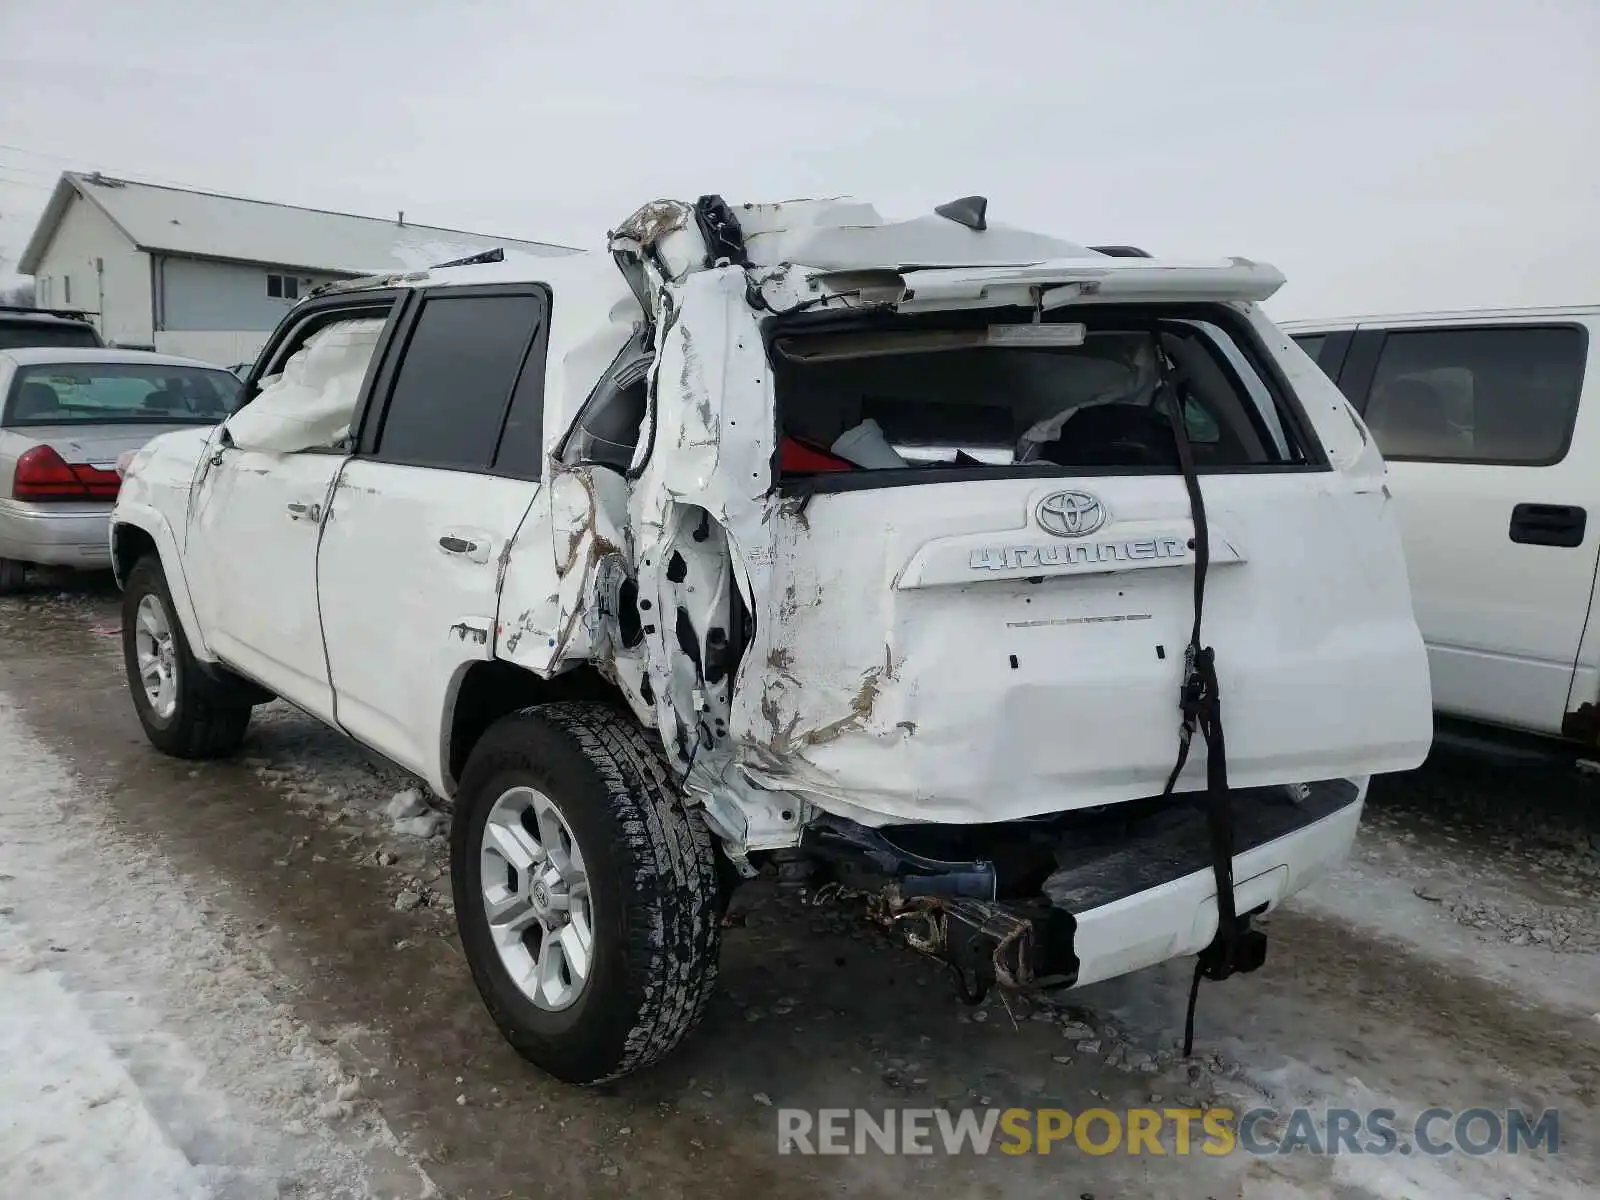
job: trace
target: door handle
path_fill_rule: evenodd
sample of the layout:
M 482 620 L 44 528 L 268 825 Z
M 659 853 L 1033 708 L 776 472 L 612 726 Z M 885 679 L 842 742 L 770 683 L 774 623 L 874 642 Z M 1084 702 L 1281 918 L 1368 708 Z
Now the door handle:
M 462 556 L 476 563 L 485 563 L 490 555 L 487 542 L 459 534 L 447 534 L 438 539 L 439 546 L 445 553 Z
M 1572 548 L 1580 546 L 1583 542 L 1586 529 L 1586 509 L 1576 506 L 1522 503 L 1514 506 L 1509 527 L 1510 541 L 1517 543 L 1554 547 Z
M 291 502 L 286 505 L 290 520 L 305 520 L 316 522 L 320 520 L 321 512 L 321 504 L 313 503 Z

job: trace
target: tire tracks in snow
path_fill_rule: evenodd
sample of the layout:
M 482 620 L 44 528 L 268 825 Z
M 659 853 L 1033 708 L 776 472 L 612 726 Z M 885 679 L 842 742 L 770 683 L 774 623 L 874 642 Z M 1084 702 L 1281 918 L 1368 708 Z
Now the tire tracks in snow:
M 420 1198 L 436 1193 L 431 1181 L 401 1149 L 376 1109 L 356 1102 L 360 1087 L 272 992 L 285 986 L 268 960 L 228 935 L 230 902 L 193 894 L 160 855 L 120 830 L 89 790 L 22 723 L 11 704 L 0 697 L 0 773 L 7 781 L 0 803 L 0 983 L 8 1062 L 0 1087 L 0 1195 L 130 1200 L 383 1197 Z

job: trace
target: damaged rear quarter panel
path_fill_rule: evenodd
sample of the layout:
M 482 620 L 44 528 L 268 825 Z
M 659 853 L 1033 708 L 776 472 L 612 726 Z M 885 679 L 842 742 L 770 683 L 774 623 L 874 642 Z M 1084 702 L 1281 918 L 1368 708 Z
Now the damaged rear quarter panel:
M 509 551 L 505 562 L 495 656 L 546 678 L 578 665 L 593 665 L 612 678 L 646 724 L 654 724 L 654 710 L 638 699 L 642 655 L 626 646 L 619 617 L 625 580 L 630 576 L 627 531 L 628 484 L 618 473 L 601 468 L 560 467 Z
M 695 792 L 736 791 L 747 816 L 774 832 L 794 827 L 792 790 L 835 799 L 842 810 L 853 811 L 861 791 L 833 788 L 830 773 L 808 763 L 808 755 L 865 738 L 877 747 L 912 736 L 916 727 L 906 716 L 896 649 L 882 642 L 883 624 L 858 611 L 891 582 L 859 555 L 814 546 L 804 518 L 772 489 L 776 428 L 774 387 L 756 314 L 748 305 L 744 273 L 729 266 L 691 275 L 680 285 L 664 284 L 672 320 L 663 334 L 654 377 L 655 442 L 649 463 L 633 488 L 632 511 L 640 594 L 655 605 L 644 617 L 651 676 L 663 742 Z M 731 685 L 717 669 L 716 650 L 729 628 L 735 586 L 754 626 Z
M 666 748 L 682 771 L 706 751 L 715 756 L 729 753 L 730 691 L 737 687 L 725 672 L 736 588 L 759 628 L 772 570 L 771 467 L 775 439 L 770 374 L 755 314 L 747 305 L 744 270 L 729 265 L 689 275 L 681 284 L 662 283 L 660 347 L 652 375 L 653 447 L 632 491 L 631 516 L 637 544 L 636 567 L 641 602 L 652 606 L 642 614 L 653 692 Z M 753 659 L 747 654 L 739 671 L 748 676 Z

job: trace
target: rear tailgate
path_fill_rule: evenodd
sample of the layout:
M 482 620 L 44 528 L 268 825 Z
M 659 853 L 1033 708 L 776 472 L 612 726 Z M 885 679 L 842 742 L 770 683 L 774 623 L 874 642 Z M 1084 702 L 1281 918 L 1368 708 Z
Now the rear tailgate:
M 748 738 L 776 752 L 772 783 L 805 787 L 906 820 L 997 820 L 1134 799 L 1159 792 L 1175 759 L 1178 686 L 1193 614 L 1191 528 L 1183 482 L 1174 477 L 1123 477 L 1070 482 L 1101 499 L 1112 519 L 1089 539 L 1058 539 L 1040 527 L 1036 510 L 1061 482 L 1010 479 L 819 495 L 779 529 L 781 604 L 769 656 L 784 666 L 767 679 Z M 1214 551 L 1207 591 L 1205 640 L 1216 650 L 1232 782 L 1241 787 L 1381 772 L 1413 767 L 1427 746 L 1427 678 L 1387 499 L 1330 472 L 1207 477 L 1204 483 Z M 1205 756 L 1197 748 L 1180 788 L 1203 786 Z M 1128 549 L 1144 552 L 1180 540 L 1184 554 L 1121 559 Z M 1049 561 L 1059 551 L 1109 547 L 1091 561 Z

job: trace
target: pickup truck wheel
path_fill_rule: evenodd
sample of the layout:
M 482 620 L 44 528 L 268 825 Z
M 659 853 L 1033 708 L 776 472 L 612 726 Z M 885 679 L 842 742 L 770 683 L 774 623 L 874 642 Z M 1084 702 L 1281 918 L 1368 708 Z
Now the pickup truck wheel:
M 26 577 L 26 567 L 24 563 L 14 560 L 0 558 L 0 595 L 8 595 L 22 590 Z
M 152 555 L 141 559 L 129 573 L 123 590 L 122 629 L 126 674 L 135 709 L 151 744 L 166 754 L 185 759 L 219 758 L 233 754 L 242 743 L 251 714 L 251 706 L 227 699 L 219 686 L 202 671 L 192 654 L 174 608 L 168 586 L 158 560 Z
M 698 1022 L 714 989 L 720 937 L 716 860 L 712 840 L 698 809 L 686 806 L 661 755 L 627 716 L 596 702 L 562 702 L 516 713 L 491 726 L 473 750 L 458 787 L 452 839 L 452 881 L 459 932 L 476 985 L 501 1033 L 524 1058 L 567 1083 L 596 1084 L 629 1074 L 666 1056 Z

